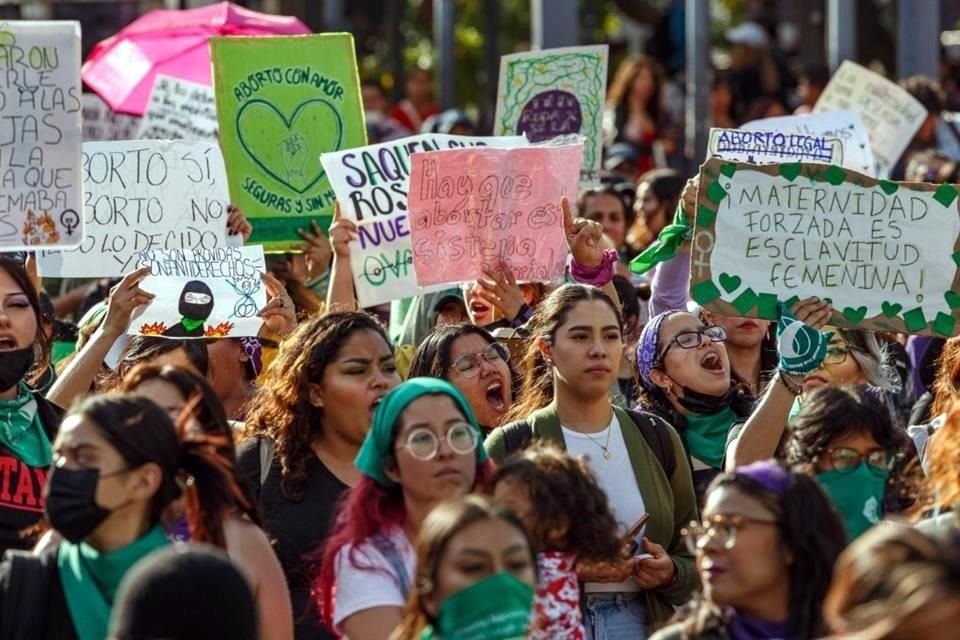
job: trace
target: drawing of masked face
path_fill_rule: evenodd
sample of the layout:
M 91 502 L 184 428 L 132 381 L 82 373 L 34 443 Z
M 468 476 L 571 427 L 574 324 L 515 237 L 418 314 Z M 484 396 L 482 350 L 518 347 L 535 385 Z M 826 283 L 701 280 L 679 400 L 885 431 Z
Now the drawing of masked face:
M 195 320 L 206 320 L 211 315 L 214 305 L 213 295 L 211 290 L 203 281 L 190 281 L 184 287 L 181 293 L 178 310 L 182 316 Z

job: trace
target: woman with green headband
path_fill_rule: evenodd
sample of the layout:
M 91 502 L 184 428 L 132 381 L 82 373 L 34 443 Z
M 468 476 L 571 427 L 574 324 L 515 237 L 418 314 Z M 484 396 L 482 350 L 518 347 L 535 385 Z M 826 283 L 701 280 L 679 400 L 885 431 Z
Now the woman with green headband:
M 323 549 L 321 571 L 314 588 L 321 616 L 327 627 L 352 640 L 386 640 L 400 622 L 402 610 L 413 584 L 416 556 L 412 545 L 426 516 L 441 501 L 466 495 L 491 477 L 493 468 L 481 443 L 481 433 L 466 398 L 448 382 L 431 378 L 414 378 L 398 386 L 385 396 L 377 408 L 372 425 L 357 456 L 356 465 L 363 475 L 357 485 L 349 491 L 337 515 L 333 533 Z

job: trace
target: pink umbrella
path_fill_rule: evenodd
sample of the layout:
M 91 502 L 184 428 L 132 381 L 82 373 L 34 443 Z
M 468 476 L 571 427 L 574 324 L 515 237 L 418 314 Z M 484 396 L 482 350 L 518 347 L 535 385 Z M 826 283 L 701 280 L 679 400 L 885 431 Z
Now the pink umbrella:
M 211 63 L 209 37 L 226 35 L 290 35 L 307 34 L 311 32 L 298 18 L 258 13 L 227 2 L 190 10 L 157 10 L 149 12 L 106 40 L 98 43 L 83 66 L 82 77 L 87 86 L 101 96 L 113 111 L 140 115 L 144 113 L 156 75 L 161 74 L 211 86 Z

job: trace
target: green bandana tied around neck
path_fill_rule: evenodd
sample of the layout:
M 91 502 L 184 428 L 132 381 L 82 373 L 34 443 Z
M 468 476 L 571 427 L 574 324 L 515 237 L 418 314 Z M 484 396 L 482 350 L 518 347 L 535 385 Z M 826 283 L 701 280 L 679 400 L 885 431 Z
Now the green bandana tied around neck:
M 777 326 L 777 334 L 779 354 L 779 368 L 789 374 L 796 375 L 805 375 L 817 370 L 821 365 L 826 355 L 832 332 L 821 332 L 797 319 L 784 304 L 780 303 L 779 308 L 780 316 Z
M 739 419 L 731 407 L 726 407 L 716 414 L 708 415 L 686 415 L 687 428 L 682 432 L 682 437 L 691 456 L 703 462 L 716 469 L 721 469 L 726 447 L 729 429 Z
M 421 635 L 421 640 L 524 640 L 529 623 L 534 593 L 532 588 L 509 573 L 501 572 L 480 581 L 452 595 L 441 603 L 435 628 L 428 628 Z
M 52 447 L 38 416 L 36 399 L 33 392 L 22 380 L 18 387 L 18 396 L 12 400 L 0 400 L 0 444 L 12 452 L 20 460 L 31 467 L 49 467 L 52 462 Z
M 111 553 L 101 553 L 84 542 L 74 544 L 64 540 L 59 546 L 57 558 L 59 574 L 71 620 L 80 640 L 103 640 L 107 635 L 111 610 L 117 590 L 123 577 L 134 564 L 152 552 L 170 544 L 161 526 L 156 525 L 145 535 L 131 544 Z
M 203 326 L 205 320 L 201 319 L 193 319 L 185 316 L 181 318 L 180 322 L 187 331 L 193 331 Z
M 693 235 L 693 228 L 683 210 L 682 203 L 677 206 L 672 223 L 663 228 L 655 242 L 631 261 L 629 266 L 631 271 L 636 274 L 644 274 L 659 263 L 672 259 L 684 242 L 689 242 Z
M 355 461 L 355 465 L 362 473 L 383 486 L 390 487 L 397 484 L 386 475 L 384 468 L 384 458 L 393 454 L 392 443 L 395 428 L 404 409 L 417 399 L 425 395 L 442 394 L 452 398 L 468 422 L 477 433 L 476 461 L 478 465 L 486 461 L 488 457 L 483 445 L 483 436 L 469 405 L 459 390 L 447 381 L 435 378 L 420 377 L 411 379 L 399 385 L 385 395 L 375 411 L 372 425 L 366 436 Z
M 871 468 L 866 462 L 861 462 L 851 473 L 844 473 L 834 470 L 818 473 L 816 478 L 831 499 L 836 509 L 841 515 L 851 542 L 880 521 L 883 515 L 883 502 L 886 485 L 889 475 L 885 470 Z

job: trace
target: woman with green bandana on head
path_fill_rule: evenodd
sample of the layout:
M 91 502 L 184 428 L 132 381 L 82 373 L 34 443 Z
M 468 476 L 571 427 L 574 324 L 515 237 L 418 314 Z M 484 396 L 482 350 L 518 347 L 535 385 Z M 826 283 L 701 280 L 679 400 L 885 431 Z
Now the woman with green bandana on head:
M 461 500 L 448 501 L 435 508 L 425 520 L 418 537 L 416 579 L 401 624 L 391 636 L 392 640 L 524 640 L 527 636 L 537 577 L 537 568 L 532 541 L 520 520 L 509 510 L 478 496 L 469 496 Z
M 0 626 L 14 638 L 77 640 L 101 640 L 105 638 L 114 596 L 124 575 L 137 561 L 169 543 L 160 522 L 161 513 L 175 500 L 185 493 L 190 531 L 202 532 L 212 524 L 219 527 L 234 505 L 233 496 L 240 492 L 229 470 L 230 465 L 216 451 L 216 443 L 210 437 L 175 427 L 165 411 L 146 399 L 120 395 L 96 397 L 84 401 L 64 419 L 54 445 L 54 465 L 45 488 L 47 519 L 63 541 L 38 555 L 8 554 L 0 566 Z
M 888 514 L 902 509 L 900 502 L 910 474 L 894 471 L 910 444 L 904 433 L 893 425 L 888 410 L 875 394 L 863 388 L 825 386 L 812 392 L 805 398 L 802 409 L 792 422 L 784 449 L 787 464 L 796 471 L 813 476 L 831 499 L 843 521 L 851 541 L 858 537 Z
M 435 505 L 445 500 L 462 497 L 489 480 L 494 470 L 480 441 L 482 436 L 469 405 L 461 393 L 447 381 L 430 378 L 414 378 L 392 389 L 379 404 L 355 463 L 363 477 L 349 492 L 340 506 L 332 534 L 322 553 L 321 569 L 314 588 L 320 614 L 328 628 L 351 640 L 386 640 L 401 621 L 402 609 L 413 586 L 416 557 L 412 542 L 416 540 L 425 519 Z

